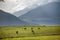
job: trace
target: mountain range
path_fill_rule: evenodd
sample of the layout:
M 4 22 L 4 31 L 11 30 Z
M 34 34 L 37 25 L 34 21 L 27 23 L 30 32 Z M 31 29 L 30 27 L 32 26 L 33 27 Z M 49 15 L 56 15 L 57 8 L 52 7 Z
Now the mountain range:
M 0 11 L 0 26 L 19 26 L 32 25 L 60 25 L 60 2 L 53 2 L 49 3 L 45 5 L 36 7 L 37 8 L 31 9 L 27 8 L 22 11 L 20 11 L 16 12 L 13 16 L 12 14 L 5 12 L 1 10 Z M 15 15 L 19 16 L 18 17 L 14 16 Z M 22 13 L 24 15 L 19 14 Z
M 38 7 L 30 11 L 23 15 L 19 17 L 22 21 L 23 20 L 28 23 L 36 25 L 60 25 L 60 2 L 51 2 L 51 3 L 41 6 Z
M 0 11 L 0 26 L 20 26 L 29 25 L 29 23 L 27 23 L 21 20 L 15 16 L 9 13 L 5 12 L 1 10 Z

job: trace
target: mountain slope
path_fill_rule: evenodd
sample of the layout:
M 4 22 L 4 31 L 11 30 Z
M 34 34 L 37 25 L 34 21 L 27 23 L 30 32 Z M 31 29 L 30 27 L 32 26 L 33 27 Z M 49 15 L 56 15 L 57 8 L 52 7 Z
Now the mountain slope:
M 14 16 L 1 10 L 0 11 L 0 26 L 18 26 L 29 25 L 29 24 L 25 22 Z
M 21 16 L 19 18 L 29 23 L 37 25 L 60 25 L 60 2 L 54 2 L 47 4 L 48 5 L 40 6 L 32 10 Z
M 18 17 L 26 13 L 30 10 L 29 8 L 25 8 L 25 9 L 14 13 L 13 16 L 14 14 L 17 18 Z
M 14 13 L 12 14 L 15 15 L 17 17 L 21 16 L 25 14 L 31 10 L 39 6 L 35 4 L 33 5 L 29 8 L 30 7 L 27 7 L 24 9 Z

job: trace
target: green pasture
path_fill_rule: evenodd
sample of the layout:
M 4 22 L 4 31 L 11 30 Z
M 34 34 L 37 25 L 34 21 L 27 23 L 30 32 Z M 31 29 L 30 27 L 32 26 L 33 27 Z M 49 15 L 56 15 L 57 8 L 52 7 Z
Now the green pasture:
M 5 27 L 0 27 L 0 39 L 3 40 L 59 40 L 60 38 L 60 26 L 3 26 Z
M 30 37 L 26 37 L 14 38 L 5 38 L 0 40 L 60 40 L 60 35 L 55 35 L 57 36 L 36 36 Z

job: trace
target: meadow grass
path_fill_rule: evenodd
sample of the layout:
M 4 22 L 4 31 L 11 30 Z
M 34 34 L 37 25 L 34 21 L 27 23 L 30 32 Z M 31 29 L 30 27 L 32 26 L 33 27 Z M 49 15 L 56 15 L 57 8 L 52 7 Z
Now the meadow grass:
M 0 39 L 1 40 L 60 40 L 60 26 L 6 26 L 4 27 L 0 27 L 0 38 L 4 38 L 2 39 Z M 15 32 L 18 31 L 18 33 Z
M 13 38 L 6 38 L 0 40 L 60 40 L 60 35 L 52 36 L 54 35 L 50 36 L 37 36 L 29 37 L 25 37 Z

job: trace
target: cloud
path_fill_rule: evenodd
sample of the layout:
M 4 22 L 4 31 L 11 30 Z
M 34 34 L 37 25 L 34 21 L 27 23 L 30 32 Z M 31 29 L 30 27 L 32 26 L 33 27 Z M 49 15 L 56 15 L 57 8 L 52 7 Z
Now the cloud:
M 17 11 L 25 9 L 26 7 L 30 7 L 28 8 L 32 7 L 32 5 L 36 4 L 40 6 L 41 5 L 43 5 L 49 2 L 58 1 L 56 0 L 5 0 L 5 2 L 0 2 L 0 9 L 3 10 L 12 14 Z
M 9 12 L 12 8 L 16 6 L 18 4 L 14 1 L 10 0 L 5 0 L 5 2 L 0 2 L 0 9 L 5 10 L 3 11 L 8 11 Z

